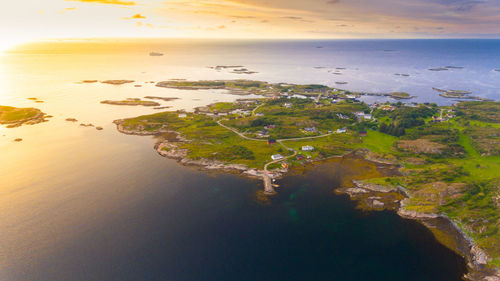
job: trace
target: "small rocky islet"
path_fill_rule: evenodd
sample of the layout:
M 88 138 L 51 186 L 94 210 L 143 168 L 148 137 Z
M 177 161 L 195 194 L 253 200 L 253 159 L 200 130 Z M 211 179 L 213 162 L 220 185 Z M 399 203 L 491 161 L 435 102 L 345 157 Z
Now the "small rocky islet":
M 216 70 L 216 71 L 227 70 L 230 72 L 228 73 L 239 74 L 255 74 L 259 72 L 248 70 L 245 66 L 239 65 L 218 65 L 216 66 L 212 66 L 208 67 L 208 68 Z
M 487 101 L 492 101 L 491 99 L 480 97 L 470 95 L 473 93 L 471 91 L 461 90 L 449 90 L 441 89 L 433 87 L 432 89 L 437 92 L 439 92 L 441 97 L 447 98 L 462 99 L 468 100 Z

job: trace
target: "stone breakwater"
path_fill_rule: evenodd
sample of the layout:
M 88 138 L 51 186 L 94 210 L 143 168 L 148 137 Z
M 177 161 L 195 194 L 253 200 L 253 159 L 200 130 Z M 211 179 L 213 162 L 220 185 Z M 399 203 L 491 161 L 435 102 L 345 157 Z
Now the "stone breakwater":
M 473 281 L 500 281 L 500 272 L 487 267 L 490 258 L 485 251 L 478 247 L 470 237 L 452 220 L 448 217 L 442 214 L 432 213 L 424 213 L 413 210 L 406 209 L 406 203 L 410 197 L 409 193 L 402 186 L 382 185 L 353 180 L 353 187 L 341 189 L 337 192 L 348 194 L 353 200 L 364 200 L 367 202 L 362 206 L 367 206 L 370 210 L 393 209 L 400 216 L 407 219 L 417 220 L 431 230 L 436 229 L 446 234 L 449 238 L 453 240 L 453 250 L 457 252 L 465 258 L 470 271 L 463 278 Z M 401 194 L 403 199 L 392 202 L 388 202 L 382 194 L 393 193 L 395 192 Z M 391 203 L 398 203 L 394 208 L 385 208 Z

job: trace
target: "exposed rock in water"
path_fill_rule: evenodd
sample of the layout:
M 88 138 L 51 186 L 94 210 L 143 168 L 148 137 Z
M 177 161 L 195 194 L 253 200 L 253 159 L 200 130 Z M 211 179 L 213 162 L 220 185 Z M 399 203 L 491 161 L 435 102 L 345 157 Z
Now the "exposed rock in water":
M 97 125 L 96 130 L 103 130 L 103 127 L 98 126 Z
M 166 101 L 170 101 L 175 100 L 180 98 L 176 97 L 166 97 L 150 96 L 146 96 L 143 98 L 148 99 L 156 99 Z
M 437 68 L 433 68 L 427 69 L 430 71 L 446 71 L 449 69 L 444 67 L 443 67 L 439 67 Z
M 77 122 L 78 120 L 74 118 L 66 118 L 65 121 L 72 122 Z
M 81 123 L 80 126 L 85 127 L 93 127 L 94 125 L 90 123 L 87 124 Z
M 24 139 L 20 138 L 17 138 L 13 140 L 16 142 L 20 142 Z
M 81 83 L 95 83 L 99 81 L 97 80 L 85 80 L 81 81 Z

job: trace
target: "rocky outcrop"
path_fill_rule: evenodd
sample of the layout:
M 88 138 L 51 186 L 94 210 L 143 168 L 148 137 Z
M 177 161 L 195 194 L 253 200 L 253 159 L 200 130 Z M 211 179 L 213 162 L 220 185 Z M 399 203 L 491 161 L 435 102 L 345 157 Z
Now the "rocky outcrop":
M 384 185 L 371 183 L 364 181 L 352 181 L 354 186 L 339 191 L 342 193 L 346 193 L 355 200 L 363 200 L 366 206 L 373 210 L 381 210 L 386 209 L 386 200 L 378 195 L 394 192 L 404 195 L 403 199 L 399 201 L 399 205 L 396 209 L 397 214 L 404 218 L 415 220 L 420 222 L 430 229 L 437 228 L 446 233 L 457 243 L 453 250 L 461 254 L 467 261 L 469 269 L 469 273 L 464 278 L 473 281 L 500 281 L 500 272 L 493 270 L 486 265 L 491 260 L 486 252 L 476 245 L 472 239 L 452 220 L 443 214 L 433 213 L 426 213 L 415 210 L 409 209 L 407 203 L 411 200 L 411 195 L 401 186 Z
M 143 136 L 150 135 L 158 135 L 164 133 L 172 133 L 176 135 L 176 142 L 165 140 L 157 142 L 154 149 L 162 156 L 168 158 L 177 160 L 180 163 L 187 166 L 195 166 L 205 170 L 220 171 L 236 173 L 252 178 L 262 178 L 264 171 L 262 170 L 247 167 L 246 165 L 238 164 L 225 163 L 217 160 L 201 158 L 202 159 L 191 159 L 187 157 L 189 150 L 179 147 L 179 144 L 189 142 L 191 142 L 175 131 L 169 130 L 144 131 L 144 128 L 138 127 L 133 130 L 126 129 L 123 125 L 124 119 L 120 119 L 112 122 L 117 125 L 117 129 L 122 133 L 132 135 L 139 135 Z M 277 171 L 274 178 L 282 176 L 281 171 Z

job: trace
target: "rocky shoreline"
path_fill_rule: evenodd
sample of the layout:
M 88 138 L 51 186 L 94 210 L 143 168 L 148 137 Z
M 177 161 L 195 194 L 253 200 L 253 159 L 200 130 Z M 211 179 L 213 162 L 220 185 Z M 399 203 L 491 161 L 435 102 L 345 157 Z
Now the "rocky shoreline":
M 418 221 L 431 230 L 437 229 L 453 239 L 456 246 L 452 247 L 442 242 L 446 246 L 451 248 L 466 259 L 469 271 L 464 278 L 473 281 L 500 281 L 500 273 L 486 266 L 489 259 L 486 253 L 474 244 L 473 240 L 449 218 L 441 214 L 431 213 L 422 213 L 405 209 L 405 202 L 410 198 L 410 194 L 401 186 L 379 185 L 353 180 L 353 186 L 336 189 L 336 193 L 349 195 L 352 200 L 365 200 L 364 208 L 370 210 L 393 210 L 401 217 Z M 160 130 L 156 132 L 149 132 L 141 129 L 132 131 L 122 127 L 123 119 L 113 121 L 117 126 L 117 130 L 128 135 L 150 136 L 170 133 L 176 137 L 158 141 L 153 148 L 162 156 L 175 160 L 182 165 L 194 167 L 207 171 L 215 171 L 235 174 L 254 179 L 261 179 L 265 171 L 239 164 L 230 164 L 215 160 L 207 159 L 201 159 L 195 160 L 187 158 L 188 151 L 179 147 L 176 143 L 190 142 L 179 133 L 171 130 Z M 360 156 L 367 160 L 383 166 L 394 166 L 394 163 L 372 158 L 365 151 L 349 152 L 349 154 Z M 288 171 L 284 170 L 279 170 L 274 173 L 274 179 L 282 178 Z M 345 157 L 343 155 L 334 157 Z
M 450 248 L 466 259 L 468 268 L 468 273 L 463 277 L 467 280 L 476 281 L 500 281 L 500 271 L 488 268 L 487 263 L 490 259 L 486 253 L 480 248 L 473 241 L 455 222 L 445 215 L 436 213 L 423 213 L 412 210 L 405 209 L 406 203 L 410 197 L 409 193 L 401 186 L 381 185 L 352 180 L 353 187 L 343 188 L 336 190 L 337 193 L 346 194 L 353 200 L 364 201 L 362 205 L 363 209 L 374 210 L 381 210 L 388 209 L 394 211 L 403 218 L 415 220 L 421 223 L 434 233 L 443 233 L 449 241 L 448 243 L 439 239 L 441 243 Z M 390 196 L 383 196 L 391 193 L 395 193 L 400 195 L 402 199 L 398 200 Z
M 188 151 L 178 147 L 177 143 L 190 142 L 179 133 L 171 130 L 160 130 L 156 132 L 152 132 L 141 130 L 127 130 L 122 125 L 124 119 L 120 119 L 112 122 L 117 125 L 117 130 L 123 134 L 143 136 L 155 136 L 163 134 L 173 134 L 175 137 L 158 141 L 153 148 L 162 156 L 174 160 L 183 165 L 196 167 L 203 170 L 212 171 L 228 172 L 255 179 L 261 179 L 265 171 L 260 169 L 253 168 L 240 164 L 229 164 L 216 160 L 201 158 L 203 159 L 193 159 L 187 158 Z M 274 174 L 272 178 L 278 179 L 283 177 L 287 170 L 283 169 L 273 171 Z
M 30 118 L 22 119 L 23 120 L 8 121 L 10 122 L 4 121 L 0 122 L 0 125 L 6 125 L 6 128 L 14 128 L 19 127 L 23 125 L 33 125 L 49 121 L 46 119 L 52 117 L 40 111 L 36 114 L 36 115 Z

